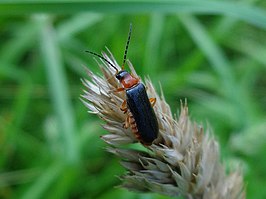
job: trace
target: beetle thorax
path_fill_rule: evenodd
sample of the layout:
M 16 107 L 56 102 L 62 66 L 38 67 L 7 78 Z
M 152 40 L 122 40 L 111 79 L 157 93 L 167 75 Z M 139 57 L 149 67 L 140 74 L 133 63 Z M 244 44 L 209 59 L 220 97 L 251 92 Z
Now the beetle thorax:
M 130 88 L 136 85 L 137 83 L 138 85 L 139 80 L 136 78 L 132 76 L 128 73 L 128 74 L 125 75 L 120 81 L 124 88 Z
M 136 85 L 137 83 L 138 85 L 139 79 L 134 77 L 126 71 L 123 70 L 119 72 L 116 76 L 116 77 L 120 82 L 123 86 L 125 88 L 130 88 Z

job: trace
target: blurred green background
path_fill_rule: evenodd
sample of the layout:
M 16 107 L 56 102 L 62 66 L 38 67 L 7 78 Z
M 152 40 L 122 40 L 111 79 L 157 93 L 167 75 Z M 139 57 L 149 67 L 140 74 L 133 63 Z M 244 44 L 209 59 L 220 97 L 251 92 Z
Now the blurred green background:
M 95 72 L 100 72 L 91 55 L 84 53 L 85 49 L 100 52 L 107 46 L 112 52 L 120 64 L 122 60 L 130 22 L 134 25 L 128 56 L 141 78 L 149 75 L 158 91 L 160 82 L 167 100 L 171 106 L 174 114 L 179 111 L 180 99 L 187 99 L 192 119 L 212 129 L 221 146 L 222 161 L 229 166 L 240 164 L 243 169 L 247 191 L 247 198 L 266 198 L 266 115 L 266 3 L 262 0 L 216 1 L 189 0 L 183 1 L 159 1 L 155 4 L 149 1 L 109 1 L 105 4 L 100 1 L 69 1 L 0 1 L 0 170 L 0 198 L 21 198 L 25 199 L 46 198 L 95 198 L 99 199 L 120 198 L 166 199 L 166 197 L 155 194 L 141 194 L 115 188 L 119 183 L 117 176 L 125 172 L 118 159 L 104 151 L 105 144 L 98 137 L 105 133 L 100 126 L 101 122 L 96 116 L 88 114 L 80 99 L 83 87 L 80 79 L 85 78 L 84 65 Z

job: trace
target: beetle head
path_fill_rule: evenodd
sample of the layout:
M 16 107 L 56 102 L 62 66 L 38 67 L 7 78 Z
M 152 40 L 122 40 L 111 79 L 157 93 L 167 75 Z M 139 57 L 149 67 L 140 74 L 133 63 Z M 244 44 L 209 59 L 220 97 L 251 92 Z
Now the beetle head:
M 116 75 L 116 78 L 120 81 L 126 76 L 130 74 L 126 71 L 124 70 L 119 71 Z

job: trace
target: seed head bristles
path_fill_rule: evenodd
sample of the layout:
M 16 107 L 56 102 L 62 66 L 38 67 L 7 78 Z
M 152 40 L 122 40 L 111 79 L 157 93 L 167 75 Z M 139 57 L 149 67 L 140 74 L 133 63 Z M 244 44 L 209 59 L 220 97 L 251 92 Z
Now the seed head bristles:
M 180 112 L 178 117 L 173 117 L 169 106 L 166 102 L 163 96 L 158 96 L 149 78 L 144 81 L 149 97 L 156 97 L 157 101 L 154 108 L 159 124 L 159 136 L 151 146 L 145 146 L 148 150 L 125 149 L 126 144 L 135 143 L 141 145 L 137 140 L 129 128 L 125 129 L 123 125 L 127 116 L 120 109 L 120 105 L 126 99 L 125 92 L 113 92 L 113 89 L 121 87 L 120 83 L 114 77 L 115 70 L 105 61 L 97 62 L 102 71 L 103 76 L 96 75 L 87 69 L 89 80 L 82 80 L 86 89 L 82 95 L 85 106 L 89 109 L 91 113 L 96 114 L 104 121 L 103 128 L 109 132 L 101 137 L 110 146 L 106 149 L 110 152 L 121 158 L 121 162 L 128 172 L 121 177 L 122 182 L 121 187 L 127 188 L 128 190 L 142 192 L 154 192 L 174 197 L 182 195 L 186 199 L 245 199 L 245 193 L 242 174 L 240 169 L 227 172 L 220 160 L 219 144 L 214 138 L 209 128 L 204 130 L 202 126 L 194 122 L 189 119 L 187 102 L 181 104 Z M 108 50 L 109 55 L 102 53 L 103 57 L 120 70 L 121 69 L 118 65 L 110 51 Z M 129 68 L 134 76 L 138 77 L 130 61 L 128 61 Z

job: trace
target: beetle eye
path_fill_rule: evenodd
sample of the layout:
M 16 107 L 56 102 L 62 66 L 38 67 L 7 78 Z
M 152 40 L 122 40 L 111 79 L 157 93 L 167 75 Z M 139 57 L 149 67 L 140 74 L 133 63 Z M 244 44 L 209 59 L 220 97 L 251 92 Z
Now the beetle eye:
M 121 80 L 122 76 L 121 77 L 121 73 L 118 73 L 116 76 L 117 79 L 120 80 Z
M 127 72 L 122 70 L 122 71 L 119 72 L 116 76 L 117 79 L 120 80 L 127 74 L 129 74 Z

